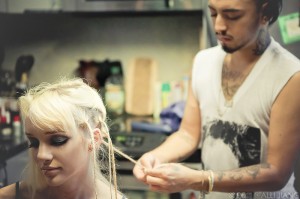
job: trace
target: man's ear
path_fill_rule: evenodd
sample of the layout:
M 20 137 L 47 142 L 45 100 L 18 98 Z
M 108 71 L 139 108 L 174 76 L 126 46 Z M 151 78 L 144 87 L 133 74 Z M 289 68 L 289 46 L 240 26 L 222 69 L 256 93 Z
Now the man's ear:
M 267 2 L 262 5 L 262 9 L 260 10 L 262 10 L 261 15 L 262 19 L 260 20 L 262 20 L 262 24 L 265 25 L 269 23 L 271 15 L 270 17 L 270 14 L 268 2 Z

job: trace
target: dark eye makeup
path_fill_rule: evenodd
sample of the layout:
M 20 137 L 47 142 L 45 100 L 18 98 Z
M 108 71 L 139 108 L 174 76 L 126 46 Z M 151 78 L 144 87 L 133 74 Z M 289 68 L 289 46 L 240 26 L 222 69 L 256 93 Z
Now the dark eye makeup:
M 29 144 L 28 142 L 28 148 L 38 148 L 39 146 L 39 141 L 35 138 L 28 138 L 29 142 L 28 140 Z
M 60 135 L 52 135 L 49 139 L 49 144 L 53 146 L 61 146 L 65 144 L 69 139 L 68 137 Z M 39 146 L 39 140 L 35 138 L 31 137 L 28 137 L 29 145 L 28 143 L 28 148 L 38 148 Z
M 54 146 L 60 146 L 64 144 L 68 141 L 69 138 L 65 136 L 52 136 L 50 139 L 50 144 Z

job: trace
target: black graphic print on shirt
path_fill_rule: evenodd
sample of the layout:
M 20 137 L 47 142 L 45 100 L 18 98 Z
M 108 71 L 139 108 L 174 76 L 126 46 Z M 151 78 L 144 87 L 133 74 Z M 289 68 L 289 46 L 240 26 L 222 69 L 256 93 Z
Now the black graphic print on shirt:
M 219 139 L 223 141 L 225 145 L 229 147 L 232 153 L 237 160 L 239 164 L 238 166 L 241 167 L 252 165 L 260 163 L 261 145 L 261 140 L 260 129 L 252 127 L 243 125 L 239 125 L 235 123 L 231 123 L 224 121 L 218 120 L 214 120 L 209 124 L 205 125 L 203 130 L 204 132 L 205 139 L 203 144 L 205 145 L 205 140 L 209 137 L 215 140 Z M 217 156 L 214 158 L 218 158 L 218 155 L 227 155 L 225 154 L 214 154 Z M 217 145 L 213 147 L 218 147 Z M 210 157 L 213 158 L 215 157 Z
M 236 168 L 258 164 L 260 163 L 261 149 L 261 139 L 260 130 L 257 128 L 219 120 L 214 120 L 205 125 L 203 129 L 204 135 L 204 140 L 202 144 L 202 156 L 207 155 L 204 153 L 208 152 L 209 154 L 203 162 L 204 169 L 214 169 L 214 167 L 220 168 L 219 166 L 220 164 L 226 168 Z M 232 193 L 230 199 L 252 199 L 255 193 L 244 193 Z M 220 161 L 221 159 L 226 161 Z M 214 164 L 218 164 L 217 166 Z

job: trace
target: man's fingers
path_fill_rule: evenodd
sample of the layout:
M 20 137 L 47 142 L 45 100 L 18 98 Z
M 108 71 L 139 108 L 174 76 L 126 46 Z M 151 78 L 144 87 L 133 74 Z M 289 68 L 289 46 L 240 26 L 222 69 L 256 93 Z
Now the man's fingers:
M 165 186 L 166 183 L 164 179 L 148 175 L 146 177 L 146 182 L 151 185 L 154 186 L 154 185 L 157 186 Z
M 168 191 L 163 188 L 159 186 L 154 185 L 150 185 L 149 188 L 151 191 L 159 192 L 164 193 L 170 193 Z

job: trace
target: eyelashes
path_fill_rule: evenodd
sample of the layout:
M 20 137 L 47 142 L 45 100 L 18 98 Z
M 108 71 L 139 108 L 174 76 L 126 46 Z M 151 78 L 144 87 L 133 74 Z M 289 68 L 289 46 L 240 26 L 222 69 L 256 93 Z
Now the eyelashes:
M 67 142 L 69 138 L 62 136 L 56 136 L 58 137 L 53 137 L 51 140 L 51 145 L 55 146 L 59 146 L 63 145 Z
M 38 140 L 30 138 L 29 139 L 28 148 L 38 148 L 39 147 L 39 143 Z
M 49 145 L 54 146 L 61 146 L 65 144 L 66 144 L 69 139 L 68 137 L 64 136 L 53 136 L 48 140 L 49 144 Z M 29 138 L 28 148 L 38 148 L 40 143 L 38 139 L 34 138 Z

